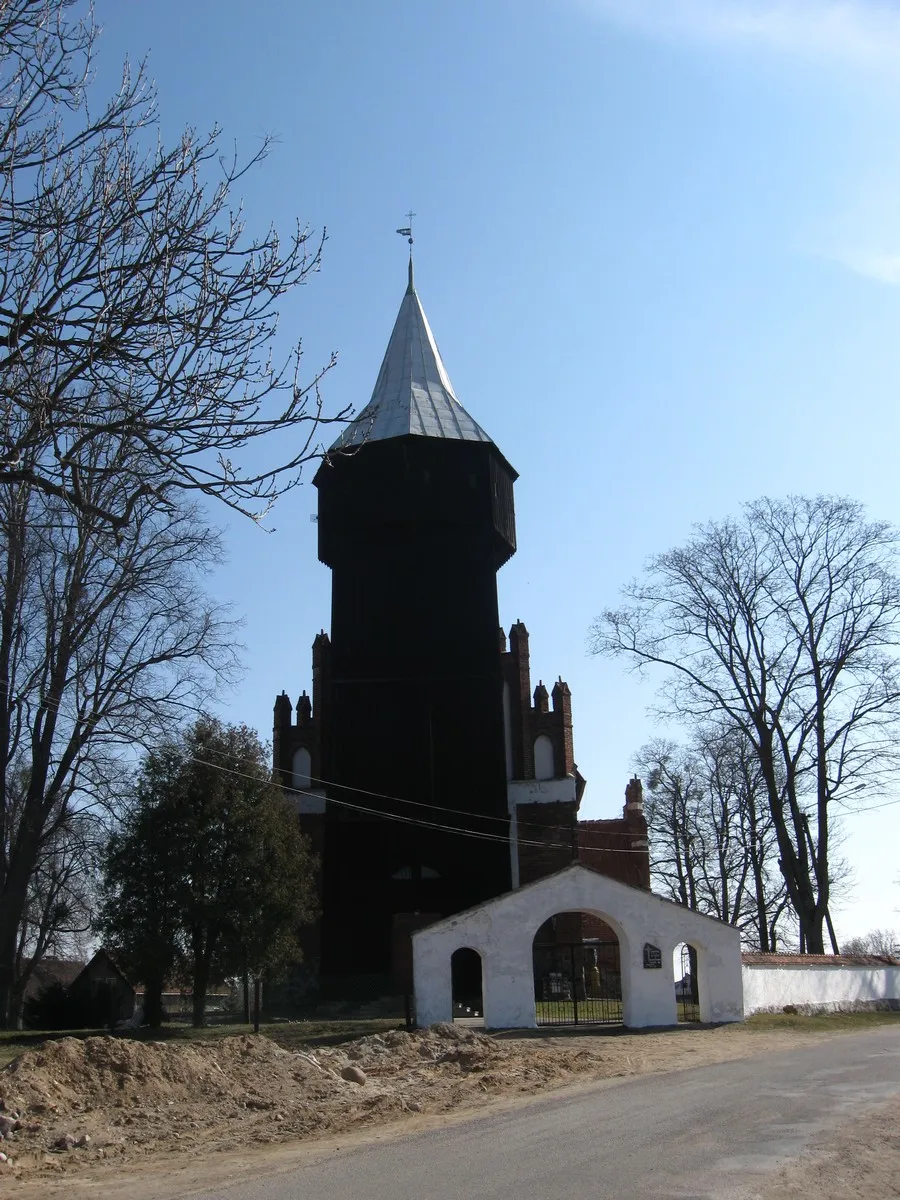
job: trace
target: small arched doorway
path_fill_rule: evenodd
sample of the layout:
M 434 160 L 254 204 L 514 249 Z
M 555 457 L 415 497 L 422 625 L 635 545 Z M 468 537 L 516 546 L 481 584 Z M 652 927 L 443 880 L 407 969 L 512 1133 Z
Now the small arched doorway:
M 673 962 L 677 1008 L 677 1018 L 680 1023 L 700 1022 L 699 970 L 697 949 L 687 943 L 683 943 L 675 948 Z
M 453 1018 L 462 1020 L 483 1017 L 482 958 L 477 951 L 468 947 L 456 949 L 451 958 L 452 1004 Z
M 538 929 L 533 942 L 533 962 L 536 1023 L 540 1025 L 618 1024 L 622 1022 L 622 989 L 619 941 L 614 931 L 600 916 L 585 912 L 563 912 L 552 917 Z

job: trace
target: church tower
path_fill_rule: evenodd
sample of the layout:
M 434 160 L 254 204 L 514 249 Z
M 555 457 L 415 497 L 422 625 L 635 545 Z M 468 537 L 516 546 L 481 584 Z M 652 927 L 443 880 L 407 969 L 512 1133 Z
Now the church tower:
M 381 973 L 397 958 L 397 940 L 418 915 L 454 913 L 510 887 L 509 850 L 502 842 L 451 835 L 446 827 L 476 828 L 498 839 L 508 835 L 502 687 L 496 571 L 515 551 L 513 484 L 517 474 L 457 398 L 415 288 L 410 263 L 409 280 L 369 404 L 336 441 L 314 480 L 319 492 L 319 557 L 333 571 L 329 686 L 320 753 L 328 800 L 323 849 L 322 976 Z M 408 821 L 384 820 L 385 812 Z
M 571 697 L 564 680 L 531 691 L 529 633 L 520 620 L 504 635 L 498 618 L 497 571 L 515 553 L 514 468 L 459 402 L 416 292 L 410 261 L 409 280 L 369 403 L 332 446 L 317 472 L 319 557 L 332 572 L 331 632 L 313 640 L 312 697 L 303 692 L 294 709 L 284 692 L 274 702 L 273 763 L 320 860 L 321 919 L 303 932 L 304 974 L 321 995 L 348 999 L 411 991 L 411 931 L 579 861 L 638 887 L 649 887 L 647 828 L 640 802 L 632 798 L 621 819 L 578 822 L 584 782 L 574 761 Z

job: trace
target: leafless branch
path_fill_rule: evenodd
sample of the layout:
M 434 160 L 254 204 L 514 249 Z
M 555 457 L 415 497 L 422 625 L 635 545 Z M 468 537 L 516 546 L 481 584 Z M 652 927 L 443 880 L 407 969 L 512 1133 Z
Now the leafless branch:
M 176 506 L 184 492 L 210 496 L 259 520 L 279 495 L 297 484 L 302 466 L 320 452 L 321 424 L 346 418 L 347 412 L 326 414 L 318 385 L 335 358 L 302 382 L 300 344 L 279 363 L 270 358 L 280 299 L 319 271 L 324 237 L 299 224 L 284 241 L 274 229 L 252 236 L 231 194 L 244 173 L 266 157 L 268 141 L 247 161 L 222 154 L 218 130 L 204 136 L 189 128 L 173 147 L 154 140 L 155 96 L 143 70 L 126 67 L 117 93 L 93 114 L 87 104 L 96 31 L 91 21 L 74 20 L 75 0 L 0 0 L 0 483 L 29 484 L 120 529 L 132 521 L 146 496 Z M 83 452 L 95 438 L 121 446 L 119 489 L 101 502 L 86 473 L 110 469 Z M 273 434 L 288 452 L 267 463 L 253 448 Z
M 735 521 L 712 522 L 696 529 L 689 544 L 651 559 L 645 578 L 624 589 L 629 604 L 598 619 L 593 628 L 594 652 L 626 658 L 636 668 L 663 667 L 662 710 L 696 726 L 724 724 L 751 745 L 763 777 L 782 874 L 807 950 L 823 951 L 823 924 L 829 922 L 831 809 L 865 786 L 869 794 L 885 786 L 897 762 L 897 724 L 900 717 L 900 680 L 896 654 L 900 629 L 900 583 L 897 576 L 898 534 L 885 523 L 867 521 L 861 506 L 847 499 L 820 496 L 756 501 Z

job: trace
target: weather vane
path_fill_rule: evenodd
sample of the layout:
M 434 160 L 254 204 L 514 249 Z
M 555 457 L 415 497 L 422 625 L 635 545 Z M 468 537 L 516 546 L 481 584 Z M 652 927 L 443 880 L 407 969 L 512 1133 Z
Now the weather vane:
M 406 215 L 408 223 L 406 227 L 398 228 L 395 232 L 407 238 L 409 245 L 409 264 L 408 271 L 409 275 L 408 290 L 408 294 L 414 294 L 413 255 L 413 246 L 414 240 L 412 226 L 413 220 L 416 215 L 413 211 L 409 211 Z
M 414 212 L 410 211 L 406 215 L 408 223 L 406 227 L 399 228 L 395 231 L 401 235 L 407 237 L 410 247 L 412 247 L 414 240 L 412 226 L 412 222 L 416 215 Z

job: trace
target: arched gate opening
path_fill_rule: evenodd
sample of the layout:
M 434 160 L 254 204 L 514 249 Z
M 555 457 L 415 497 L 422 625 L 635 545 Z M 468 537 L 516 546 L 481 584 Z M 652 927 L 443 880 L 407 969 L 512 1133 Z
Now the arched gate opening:
M 700 1022 L 699 976 L 697 950 L 686 942 L 675 948 L 673 965 L 675 978 L 675 988 L 677 1007 L 677 1018 L 680 1023 Z
M 622 994 L 619 940 L 610 926 L 598 916 L 584 912 L 564 912 L 552 917 L 539 928 L 533 941 L 533 961 L 536 1019 L 538 1025 L 620 1024 L 622 1020 Z
M 454 1019 L 478 1018 L 483 1016 L 482 956 L 474 949 L 465 947 L 456 950 L 451 956 L 452 1010 Z

